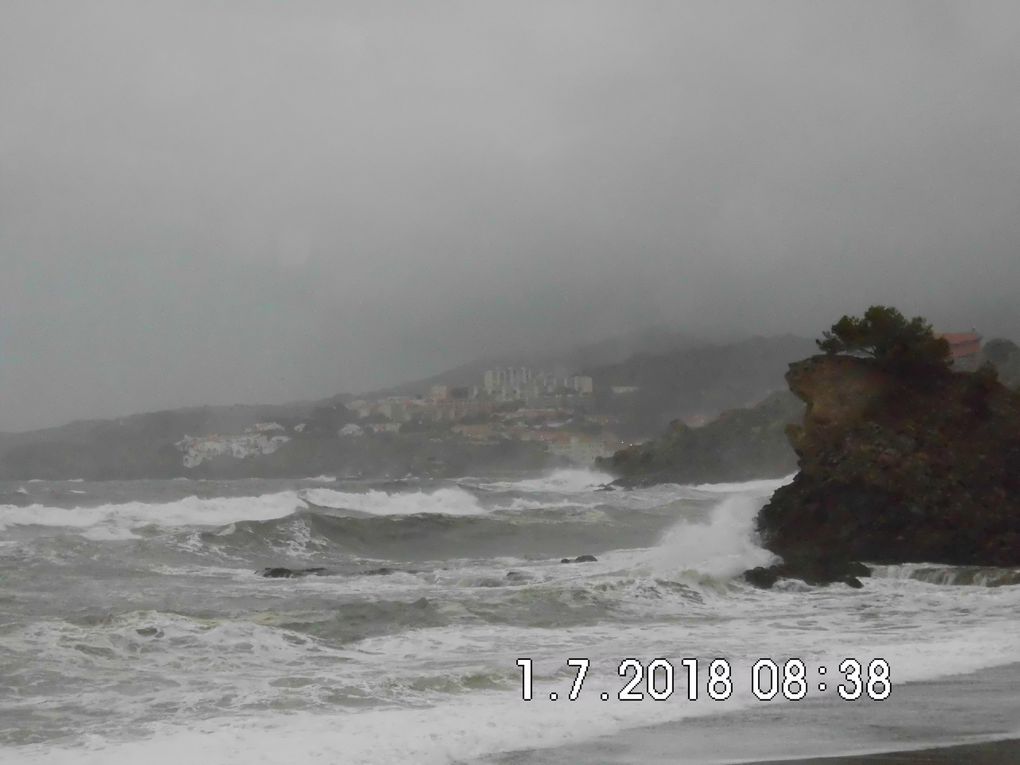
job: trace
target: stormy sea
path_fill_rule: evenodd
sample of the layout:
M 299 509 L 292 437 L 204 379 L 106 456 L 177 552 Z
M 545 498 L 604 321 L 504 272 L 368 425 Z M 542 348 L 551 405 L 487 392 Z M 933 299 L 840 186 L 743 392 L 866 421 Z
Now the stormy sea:
M 766 592 L 745 584 L 739 574 L 772 559 L 755 541 L 754 515 L 781 481 L 605 491 L 607 476 L 584 470 L 565 470 L 538 477 L 471 477 L 442 481 L 338 481 L 330 476 L 293 480 L 82 482 L 25 482 L 0 485 L 0 494 L 18 501 L 0 506 L 0 763 L 412 763 L 735 762 L 921 747 L 1010 737 L 1020 731 L 1020 571 L 920 565 L 876 567 L 864 587 L 811 587 L 789 580 Z M 802 699 L 758 698 L 752 691 L 751 666 L 760 659 L 775 661 L 781 682 L 788 659 L 804 662 L 807 685 Z M 867 670 L 877 658 L 889 665 L 889 694 L 880 682 L 856 699 L 843 699 L 836 688 L 854 686 L 838 666 L 849 658 Z M 646 669 L 657 658 L 673 666 L 671 695 L 664 663 L 631 686 L 641 700 L 620 700 L 637 669 L 618 671 L 626 658 Z M 710 663 L 721 658 L 732 685 L 709 694 Z M 576 694 L 574 658 L 591 662 Z M 690 666 L 699 672 L 691 700 Z M 523 699 L 529 670 L 532 699 Z

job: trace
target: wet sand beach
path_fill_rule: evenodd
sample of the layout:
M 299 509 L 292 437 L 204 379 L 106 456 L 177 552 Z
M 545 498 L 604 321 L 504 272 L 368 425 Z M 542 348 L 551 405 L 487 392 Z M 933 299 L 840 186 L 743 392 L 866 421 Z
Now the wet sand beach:
M 1016 739 L 911 751 L 891 752 L 860 756 L 843 756 L 790 760 L 769 760 L 767 765 L 1014 765 L 1020 762 L 1020 740 Z
M 489 760 L 504 765 L 562 765 L 579 762 L 607 765 L 752 765 L 796 762 L 800 765 L 860 765 L 867 763 L 993 765 L 1020 764 L 1020 663 L 975 672 L 897 686 L 887 701 L 844 702 L 834 699 L 817 699 L 801 703 L 765 704 L 736 712 L 687 719 L 683 722 L 652 726 L 572 746 L 541 750 L 524 750 Z

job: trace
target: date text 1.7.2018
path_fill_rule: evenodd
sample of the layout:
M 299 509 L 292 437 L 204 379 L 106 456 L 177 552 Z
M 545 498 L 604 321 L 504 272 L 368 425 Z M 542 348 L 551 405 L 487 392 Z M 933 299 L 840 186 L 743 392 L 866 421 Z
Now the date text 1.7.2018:
M 767 657 L 754 662 L 746 678 L 753 698 L 763 701 L 778 699 L 793 701 L 833 692 L 841 699 L 849 701 L 864 699 L 879 701 L 888 699 L 892 688 L 889 662 L 879 657 L 865 662 L 852 658 L 845 658 L 836 663 L 831 673 L 827 665 L 819 664 L 810 671 L 803 660 L 792 658 L 778 662 Z M 681 685 L 686 690 L 685 699 L 696 702 L 700 696 L 716 701 L 725 701 L 733 695 L 736 680 L 730 661 L 720 658 L 708 661 L 695 658 L 683 658 L 676 662 L 660 657 L 645 662 L 631 657 L 620 661 L 616 672 L 622 679 L 622 686 L 598 693 L 602 700 L 634 701 L 670 699 Z M 586 658 L 569 658 L 565 664 L 574 672 L 569 688 L 551 689 L 543 699 L 574 701 L 579 699 L 592 662 Z M 516 664 L 521 669 L 522 699 L 531 702 L 535 697 L 533 662 L 531 658 L 518 658 Z

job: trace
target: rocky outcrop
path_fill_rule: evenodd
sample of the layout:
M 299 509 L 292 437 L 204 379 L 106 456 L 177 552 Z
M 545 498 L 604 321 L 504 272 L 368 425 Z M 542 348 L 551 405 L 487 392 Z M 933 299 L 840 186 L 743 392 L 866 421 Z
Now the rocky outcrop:
M 272 567 L 262 569 L 259 573 L 262 577 L 269 578 L 298 578 L 312 575 L 319 576 L 327 574 L 327 569 L 321 567 L 317 567 L 300 569 L 292 569 L 284 567 Z
M 1020 566 L 1020 396 L 1001 384 L 988 369 L 966 374 L 938 367 L 895 370 L 869 359 L 839 356 L 818 356 L 793 364 L 786 376 L 791 390 L 807 404 L 803 425 L 788 428 L 789 440 L 797 454 L 800 471 L 793 482 L 779 489 L 758 515 L 758 528 L 766 547 L 785 560 L 772 574 L 824 581 L 846 581 L 854 561 L 877 563 L 925 562 L 957 565 Z M 748 571 L 748 579 L 764 585 L 768 576 Z
M 839 582 L 858 589 L 863 587 L 860 577 L 871 577 L 871 570 L 863 564 L 836 557 L 819 556 L 813 553 L 805 557 L 791 557 L 781 563 L 766 567 L 757 567 L 744 572 L 744 581 L 764 589 L 771 588 L 780 578 L 798 578 L 810 585 L 822 585 Z
M 771 395 L 755 406 L 723 412 L 717 419 L 696 428 L 675 421 L 665 434 L 654 440 L 618 451 L 611 457 L 598 462 L 599 467 L 617 476 L 616 485 L 637 486 L 659 483 L 699 483 L 739 481 L 788 475 L 796 469 L 796 456 L 788 443 L 785 431 L 788 424 L 798 421 L 803 413 L 803 403 L 789 392 L 781 391 Z

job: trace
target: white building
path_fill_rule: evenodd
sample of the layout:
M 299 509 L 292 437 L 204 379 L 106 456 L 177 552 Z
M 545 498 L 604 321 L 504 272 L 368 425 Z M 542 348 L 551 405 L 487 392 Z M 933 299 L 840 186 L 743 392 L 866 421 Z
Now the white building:
M 486 392 L 490 395 L 503 400 L 514 400 L 522 397 L 525 387 L 534 379 L 534 371 L 529 367 L 505 367 L 494 369 L 486 370 L 483 376 L 483 385 Z
M 611 392 L 615 395 L 624 395 L 636 393 L 640 390 L 640 386 L 611 386 Z
M 594 386 L 593 380 L 590 376 L 580 375 L 574 375 L 567 379 L 567 387 L 583 395 L 592 395 Z
M 272 454 L 291 438 L 281 435 L 268 436 L 257 432 L 231 436 L 211 435 L 196 437 L 186 436 L 174 445 L 183 453 L 182 464 L 189 468 L 195 467 L 207 460 L 222 456 L 238 459 L 244 459 L 255 456 Z
M 278 431 L 285 431 L 286 429 L 278 423 L 274 422 L 268 422 L 264 423 L 256 423 L 252 428 L 257 432 L 264 433 Z

